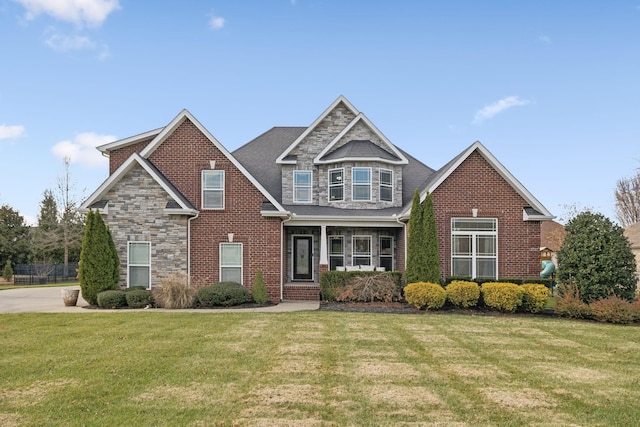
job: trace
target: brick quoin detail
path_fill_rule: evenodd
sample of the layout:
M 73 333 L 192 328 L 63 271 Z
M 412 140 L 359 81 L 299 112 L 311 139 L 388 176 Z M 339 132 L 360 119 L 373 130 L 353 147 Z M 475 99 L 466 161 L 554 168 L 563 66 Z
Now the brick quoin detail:
M 523 278 L 539 277 L 540 267 L 539 251 L 540 243 L 540 221 L 523 221 L 523 208 L 529 205 L 498 172 L 475 150 L 432 194 L 440 248 L 440 260 L 442 273 L 445 277 L 451 275 L 451 219 L 457 217 L 467 218 L 472 217 L 472 208 L 478 208 L 478 218 L 498 218 L 498 277 Z

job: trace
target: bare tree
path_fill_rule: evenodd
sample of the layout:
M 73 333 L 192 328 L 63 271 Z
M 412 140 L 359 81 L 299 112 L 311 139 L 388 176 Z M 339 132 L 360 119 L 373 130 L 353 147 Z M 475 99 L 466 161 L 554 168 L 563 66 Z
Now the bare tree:
M 64 275 L 68 275 L 69 252 L 75 249 L 79 250 L 82 242 L 83 230 L 83 216 L 76 210 L 79 204 L 79 200 L 75 191 L 75 183 L 71 180 L 70 165 L 70 157 L 64 157 L 64 174 L 58 178 L 57 195 L 57 204 L 60 210 L 59 230 L 63 251 Z
M 620 179 L 617 183 L 615 194 L 615 210 L 617 219 L 623 227 L 633 224 L 640 221 L 640 171 L 638 171 L 635 176 L 625 179 Z

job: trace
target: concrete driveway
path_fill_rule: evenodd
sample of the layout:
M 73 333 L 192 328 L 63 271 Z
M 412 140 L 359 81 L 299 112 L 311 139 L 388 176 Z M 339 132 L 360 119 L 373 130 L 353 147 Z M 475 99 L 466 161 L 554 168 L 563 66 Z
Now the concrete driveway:
M 142 311 L 129 309 L 123 310 L 103 310 L 87 309 L 88 304 L 80 295 L 76 306 L 69 307 L 64 305 L 61 293 L 63 288 L 79 289 L 79 286 L 70 286 L 66 287 L 49 287 L 23 288 L 4 290 L 0 290 L 0 313 L 75 313 L 125 312 Z M 319 306 L 319 301 L 284 301 L 279 304 L 265 307 L 237 309 L 195 309 L 179 310 L 151 309 L 147 311 L 157 311 L 170 312 L 185 311 L 205 313 L 238 312 L 279 312 L 317 310 Z

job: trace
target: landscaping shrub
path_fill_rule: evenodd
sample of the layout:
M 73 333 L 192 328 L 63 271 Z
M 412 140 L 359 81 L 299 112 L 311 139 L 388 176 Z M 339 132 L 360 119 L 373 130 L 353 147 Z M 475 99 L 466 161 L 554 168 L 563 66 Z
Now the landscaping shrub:
M 10 260 L 7 260 L 5 265 L 3 269 L 3 275 L 2 273 L 3 279 L 7 282 L 11 282 L 14 274 Z
M 404 288 L 405 298 L 408 303 L 419 309 L 441 309 L 446 300 L 446 292 L 442 286 L 438 284 L 427 282 L 416 282 L 408 285 Z
M 543 284 L 526 283 L 520 286 L 524 293 L 522 299 L 522 309 L 527 312 L 534 313 L 538 313 L 544 309 L 549 299 L 550 291 L 548 287 Z
M 198 307 L 207 308 L 211 308 L 221 306 L 227 307 L 240 304 L 247 302 L 250 298 L 248 290 L 241 285 L 235 282 L 220 282 L 212 285 L 203 287 L 198 290 L 196 294 L 196 303 Z
M 125 291 L 127 292 L 137 290 L 148 290 L 147 287 L 138 285 L 134 286 L 132 286 L 128 287 Z
M 152 295 L 150 290 L 144 289 L 130 289 L 125 292 L 126 304 L 131 308 L 142 308 L 153 305 L 153 300 Z
M 265 305 L 268 301 L 268 297 L 266 285 L 264 281 L 262 270 L 258 270 L 252 287 L 252 295 L 253 301 L 258 304 Z
M 531 279 L 526 279 L 522 281 L 522 284 L 541 284 L 546 286 L 547 288 L 552 289 L 553 284 L 553 280 L 552 279 L 544 278 L 529 278 Z
M 484 303 L 488 307 L 503 312 L 515 312 L 522 303 L 524 291 L 521 287 L 513 283 L 495 282 L 486 282 L 481 287 L 481 291 Z
M 127 306 L 126 293 L 120 290 L 106 290 L 108 291 L 103 291 L 97 294 L 97 303 L 100 308 L 107 309 L 116 309 L 121 308 Z
M 592 317 L 596 320 L 603 322 L 619 324 L 630 324 L 637 320 L 640 315 L 635 305 L 614 295 L 613 295 L 606 298 L 597 300 L 590 304 L 590 309 Z
M 445 278 L 444 285 L 446 286 L 450 284 L 451 282 L 456 281 L 464 281 L 468 282 L 472 281 L 474 282 L 470 276 L 448 276 Z
M 469 281 L 455 280 L 448 284 L 445 288 L 447 299 L 453 306 L 467 308 L 476 306 L 480 297 L 480 288 L 477 283 Z
M 335 300 L 339 302 L 346 302 L 350 301 L 357 302 L 366 302 L 381 301 L 386 302 L 399 301 L 401 298 L 401 294 L 398 288 L 396 280 L 392 273 L 383 273 L 352 276 L 348 284 L 335 290 Z
M 322 301 L 326 301 L 331 302 L 336 301 L 336 296 L 339 290 L 349 285 L 352 279 L 356 277 L 377 275 L 384 274 L 390 276 L 394 282 L 397 292 L 401 294 L 403 280 L 402 273 L 396 271 L 390 272 L 375 272 L 353 271 L 349 272 L 335 271 L 322 271 L 320 281 L 320 293 Z
M 156 306 L 171 309 L 179 309 L 192 308 L 194 304 L 194 298 L 197 288 L 189 285 L 186 275 L 175 274 L 163 279 L 159 285 L 152 288 L 152 296 Z
M 564 285 L 560 287 L 560 297 L 557 302 L 555 309 L 556 314 L 560 316 L 565 317 L 580 319 L 588 317 L 590 314 L 590 309 L 588 305 L 582 301 L 579 294 L 579 290 L 577 286 L 569 285 Z

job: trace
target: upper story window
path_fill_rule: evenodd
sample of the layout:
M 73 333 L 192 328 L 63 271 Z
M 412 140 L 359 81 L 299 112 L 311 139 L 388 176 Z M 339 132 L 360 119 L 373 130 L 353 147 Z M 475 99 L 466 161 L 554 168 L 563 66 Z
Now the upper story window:
M 294 202 L 301 203 L 308 203 L 312 202 L 312 171 L 300 171 L 296 170 L 294 173 Z
M 329 201 L 340 201 L 344 200 L 344 169 L 340 168 L 341 169 L 333 169 L 329 170 Z
M 352 167 L 352 200 L 357 201 L 371 201 L 371 168 L 363 167 Z
M 379 201 L 393 201 L 393 171 L 386 169 L 379 169 Z
M 202 209 L 224 209 L 224 184 L 225 176 L 223 170 L 202 170 Z

